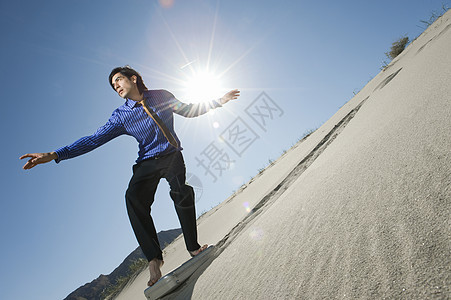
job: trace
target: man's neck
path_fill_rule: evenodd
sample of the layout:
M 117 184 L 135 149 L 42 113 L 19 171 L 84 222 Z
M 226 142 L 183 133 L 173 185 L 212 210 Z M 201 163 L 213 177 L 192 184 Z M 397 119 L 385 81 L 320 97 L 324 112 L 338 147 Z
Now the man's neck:
M 129 95 L 131 96 L 127 98 L 136 102 L 139 102 L 143 100 L 144 98 L 144 94 L 142 93 L 136 92 L 138 93 L 135 93 L 131 95 Z

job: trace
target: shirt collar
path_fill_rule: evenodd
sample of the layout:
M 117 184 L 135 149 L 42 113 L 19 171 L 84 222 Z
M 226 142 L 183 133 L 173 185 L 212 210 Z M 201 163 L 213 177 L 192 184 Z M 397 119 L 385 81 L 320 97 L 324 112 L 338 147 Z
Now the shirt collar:
M 135 107 L 140 106 L 137 104 L 139 103 L 130 99 L 126 99 L 125 105 L 132 109 Z M 145 98 L 148 98 L 150 93 L 150 91 L 144 91 L 143 93 Z
M 125 105 L 132 109 L 138 104 L 137 102 L 130 99 L 127 99 L 125 103 Z

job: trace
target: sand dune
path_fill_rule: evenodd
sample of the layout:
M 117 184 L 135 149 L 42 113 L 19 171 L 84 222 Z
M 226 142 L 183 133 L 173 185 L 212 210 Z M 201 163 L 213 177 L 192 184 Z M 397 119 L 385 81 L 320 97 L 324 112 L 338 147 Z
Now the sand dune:
M 383 71 L 372 80 L 325 124 L 305 140 L 299 143 L 235 195 L 197 221 L 202 242 L 218 245 L 211 260 L 201 268 L 179 289 L 165 299 L 403 299 L 446 299 L 450 297 L 451 271 L 451 187 L 451 10 L 432 25 Z M 189 258 L 180 238 L 165 249 L 165 264 L 163 272 L 167 273 Z M 141 274 L 116 299 L 145 299 L 143 293 L 148 277 L 147 271 Z M 250 214 L 242 206 L 247 201 L 254 209 Z

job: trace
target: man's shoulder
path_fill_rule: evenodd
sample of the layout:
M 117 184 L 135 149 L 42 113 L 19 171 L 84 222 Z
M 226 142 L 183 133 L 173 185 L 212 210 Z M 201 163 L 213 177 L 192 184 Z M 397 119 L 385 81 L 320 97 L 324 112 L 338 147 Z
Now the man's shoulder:
M 116 108 L 113 112 L 113 114 L 116 113 L 126 110 L 130 110 L 133 105 L 131 105 L 133 104 L 128 102 L 133 100 L 128 100 L 123 103 L 123 104 Z
M 170 92 L 167 90 L 163 89 L 160 89 L 156 90 L 148 90 L 144 92 L 147 96 L 156 97 L 163 97 L 169 99 L 174 97 L 174 95 Z
M 121 118 L 125 115 L 126 115 L 132 111 L 133 103 L 128 103 L 128 99 L 127 101 L 115 109 L 112 113 L 111 118 Z

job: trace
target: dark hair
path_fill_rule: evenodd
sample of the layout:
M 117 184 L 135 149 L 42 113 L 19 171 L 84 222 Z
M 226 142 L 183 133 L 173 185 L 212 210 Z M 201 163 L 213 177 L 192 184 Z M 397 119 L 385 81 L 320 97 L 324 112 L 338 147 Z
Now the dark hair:
M 140 74 L 138 72 L 127 65 L 128 66 L 121 67 L 117 67 L 112 70 L 109 76 L 109 83 L 114 90 L 114 87 L 112 83 L 112 79 L 115 74 L 120 73 L 126 77 L 130 80 L 134 74 L 137 78 L 137 87 L 139 92 L 142 93 L 147 89 Z

